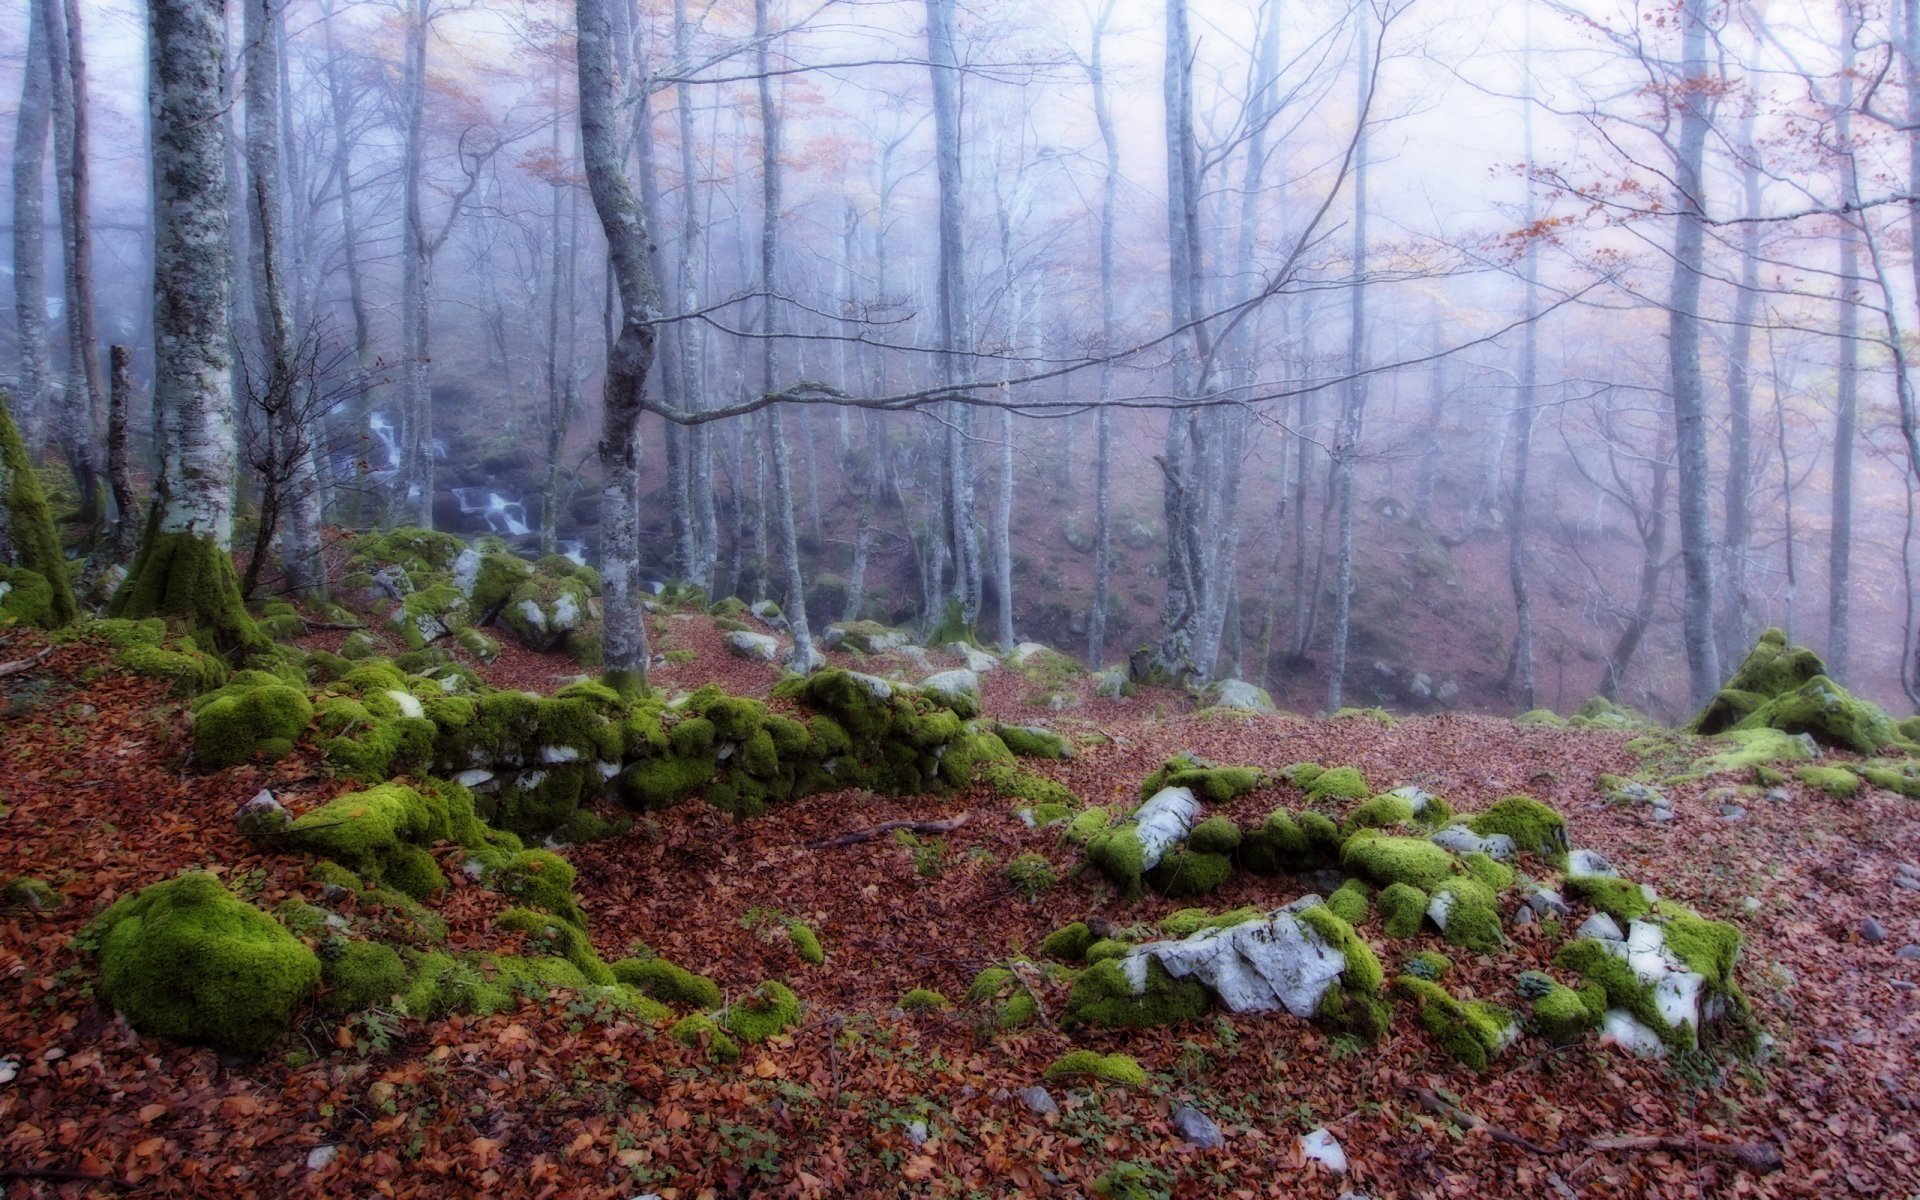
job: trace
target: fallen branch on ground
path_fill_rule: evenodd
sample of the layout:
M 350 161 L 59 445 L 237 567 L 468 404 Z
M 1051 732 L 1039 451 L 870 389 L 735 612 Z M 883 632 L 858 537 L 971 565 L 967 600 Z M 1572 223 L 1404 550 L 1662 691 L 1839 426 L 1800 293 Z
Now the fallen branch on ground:
M 949 833 L 962 825 L 968 820 L 968 813 L 948 820 L 933 821 L 893 820 L 865 829 L 846 834 L 805 843 L 805 848 L 811 850 L 833 848 L 862 843 L 902 830 L 917 833 Z
M 1631 1151 L 1654 1150 L 1680 1154 L 1708 1154 L 1731 1159 L 1739 1166 L 1759 1174 L 1767 1174 L 1783 1168 L 1783 1155 L 1774 1142 L 1718 1142 L 1686 1137 L 1653 1135 L 1588 1139 L 1588 1148 L 1597 1151 Z
M 1493 1141 L 1515 1146 L 1538 1155 L 1553 1155 L 1560 1152 L 1560 1148 L 1544 1146 L 1504 1128 L 1493 1125 L 1462 1107 L 1446 1099 L 1431 1089 L 1422 1087 L 1407 1087 L 1406 1092 L 1425 1106 L 1468 1130 L 1483 1130 Z
M 0 678 L 22 673 L 37 667 L 55 652 L 56 646 L 49 645 L 28 658 L 0 664 Z

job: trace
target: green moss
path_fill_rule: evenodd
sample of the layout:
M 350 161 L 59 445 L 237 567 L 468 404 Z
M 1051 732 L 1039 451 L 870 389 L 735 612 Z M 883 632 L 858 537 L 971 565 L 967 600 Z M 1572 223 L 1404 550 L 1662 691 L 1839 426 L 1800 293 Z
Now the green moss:
M 1089 1078 L 1130 1087 L 1146 1087 L 1148 1083 L 1147 1075 L 1136 1059 L 1123 1054 L 1102 1055 L 1094 1050 L 1073 1050 L 1056 1060 L 1045 1069 L 1044 1076 L 1050 1082 Z
M 523 836 L 541 835 L 564 824 L 579 807 L 584 790 L 595 769 L 591 765 L 576 762 L 520 771 L 510 784 L 501 790 L 494 822 L 502 828 Z
M 1223 804 L 1265 785 L 1268 777 L 1256 768 L 1241 766 L 1218 766 L 1184 752 L 1170 758 L 1144 780 L 1140 789 L 1140 799 L 1144 801 L 1165 787 L 1185 787 L 1211 803 Z
M 665 808 L 695 793 L 712 780 L 716 774 L 713 760 L 695 751 L 685 756 L 651 758 L 630 763 L 620 775 L 622 789 L 631 802 L 648 809 Z
M 1655 901 L 1641 885 L 1632 881 L 1610 876 L 1568 876 L 1563 881 L 1563 886 L 1568 895 L 1623 921 L 1640 918 L 1653 911 Z
M 1039 946 L 1040 953 L 1050 958 L 1068 962 L 1080 962 L 1094 939 L 1089 927 L 1083 922 L 1076 921 L 1056 930 L 1043 939 Z
M 1856 768 L 1861 779 L 1873 786 L 1913 799 L 1920 799 L 1920 764 L 1911 759 L 1869 764 Z
M 583 928 L 586 924 L 586 917 L 574 894 L 576 871 L 567 860 L 547 849 L 521 850 L 512 855 L 498 871 L 497 880 L 501 891 L 519 904 L 544 911 Z
M 444 801 L 437 806 L 416 790 L 399 784 L 387 784 L 339 797 L 295 820 L 289 830 L 290 843 L 298 849 L 336 860 L 369 880 L 386 883 L 397 876 L 417 884 L 426 873 L 417 858 L 432 841 L 453 837 L 451 818 Z M 424 895 L 395 882 L 410 895 Z
M 172 649 L 146 645 L 131 645 L 114 657 L 115 666 L 136 676 L 172 680 L 174 695 L 196 695 L 219 688 L 230 678 L 225 661 L 183 642 Z
M 1206 853 L 1189 848 L 1178 848 L 1166 853 L 1149 876 L 1155 891 L 1169 897 L 1186 897 L 1209 893 L 1224 884 L 1231 874 L 1232 860 L 1224 854 Z
M 667 1035 L 673 1041 L 692 1048 L 704 1047 L 710 1060 L 719 1063 L 731 1063 L 739 1061 L 740 1051 L 739 1044 L 706 1015 L 697 1014 L 683 1018 L 668 1028 Z
M 1748 771 L 1756 773 L 1773 770 L 1773 764 L 1813 758 L 1817 750 L 1808 740 L 1773 728 L 1729 730 L 1710 739 L 1708 745 L 1720 748 L 1716 753 L 1703 757 L 1693 764 L 1691 772 L 1677 778 L 1681 782 L 1713 773 Z
M 1604 1013 L 1604 994 L 1598 989 L 1593 989 L 1601 1007 L 1597 1011 L 1587 998 L 1539 971 L 1522 972 L 1515 987 L 1530 1003 L 1532 1026 L 1551 1042 L 1558 1045 L 1571 1044 L 1598 1025 Z
M 796 919 L 791 919 L 786 922 L 786 932 L 796 953 L 803 962 L 817 966 L 825 962 L 825 954 L 817 934 L 806 922 Z
M 913 988 L 903 994 L 896 1002 L 896 1007 L 907 1012 L 938 1011 L 951 1007 L 950 1001 L 940 992 L 924 988 Z
M 1395 980 L 1395 989 L 1414 1006 L 1421 1025 L 1452 1057 L 1483 1073 L 1510 1040 L 1511 1016 L 1502 1009 L 1479 1001 L 1461 1002 L 1436 984 L 1411 975 L 1403 975 Z
M 1319 905 L 1304 909 L 1295 914 L 1300 923 L 1319 935 L 1328 945 L 1342 954 L 1346 961 L 1340 984 L 1346 990 L 1369 994 L 1378 992 L 1384 981 L 1384 971 L 1369 944 L 1357 934 L 1351 923 L 1343 919 L 1329 906 Z
M 138 619 L 154 616 L 165 618 L 182 633 L 190 636 L 198 648 L 236 659 L 271 649 L 244 607 L 230 553 L 212 541 L 189 532 L 160 532 L 158 525 L 160 511 L 156 506 L 128 574 L 107 607 L 108 617 Z
M 313 707 L 303 691 L 277 683 L 251 687 L 233 684 L 196 702 L 192 733 L 196 760 L 207 769 L 220 769 L 260 758 L 273 762 L 287 754 L 313 717 Z
M 1496 894 L 1489 886 L 1470 876 L 1456 876 L 1440 883 L 1431 891 L 1435 900 L 1444 900 L 1449 906 L 1443 935 L 1448 943 L 1483 953 L 1491 953 L 1503 946 L 1504 938 Z
M 1132 944 L 1124 940 L 1109 938 L 1095 940 L 1087 949 L 1085 959 L 1088 964 L 1124 957 L 1132 950 Z
M 1305 870 L 1316 864 L 1321 857 L 1312 838 L 1296 819 L 1284 810 L 1276 810 L 1257 828 L 1244 835 L 1236 854 L 1237 863 L 1253 873 L 1270 875 L 1286 871 Z
M 1467 818 L 1466 823 L 1473 832 L 1483 837 L 1501 834 L 1511 838 L 1517 850 L 1535 855 L 1557 866 L 1565 865 L 1569 844 L 1564 818 L 1556 810 L 1528 796 L 1512 795 L 1497 801 L 1486 810 Z
M 526 934 L 528 947 L 537 955 L 561 958 L 573 966 L 589 984 L 601 986 L 617 983 L 614 973 L 595 952 L 585 932 L 579 926 L 546 913 L 523 907 L 506 909 L 494 922 L 498 929 Z
M 1350 811 L 1342 822 L 1343 829 L 1349 832 L 1365 828 L 1384 828 L 1412 821 L 1415 815 L 1414 808 L 1410 800 L 1398 795 L 1387 793 L 1372 798 Z
M 802 1008 L 798 997 L 783 984 L 775 980 L 762 983 L 741 999 L 729 1005 L 720 1016 L 721 1025 L 740 1040 L 750 1044 L 761 1042 L 799 1024 Z
M 1341 862 L 1347 870 L 1364 876 L 1379 885 L 1405 883 L 1430 891 L 1454 874 L 1456 867 L 1454 856 L 1442 848 L 1424 839 L 1380 834 L 1363 831 L 1349 838 L 1341 850 Z
M 1006 1030 L 1022 1027 L 1033 1023 L 1038 1019 L 1039 1009 L 1034 995 L 1024 989 L 1014 993 L 994 1009 L 992 1016 L 992 1025 L 997 1030 Z
M 1265 915 L 1264 910 L 1256 906 L 1246 906 L 1216 915 L 1204 907 L 1185 908 L 1170 914 L 1159 922 L 1161 931 L 1170 938 L 1185 938 L 1204 929 L 1228 928 Z
M 1898 738 L 1887 714 L 1871 702 L 1855 698 L 1825 675 L 1817 675 L 1799 688 L 1773 697 L 1736 724 L 1737 729 L 1772 728 L 1790 734 L 1804 733 L 1827 745 L 1871 755 Z
M 33 576 L 44 593 L 33 603 L 39 619 L 24 622 L 47 628 L 63 627 L 77 620 L 78 610 L 67 573 L 65 557 L 53 518 L 29 452 L 9 411 L 5 396 L 0 394 L 0 526 L 5 526 L 13 560 L 10 567 Z M 0 612 L 18 617 L 22 605 L 11 593 L 0 597 Z M 14 582 L 8 565 L 0 564 L 0 580 Z
M 1016 856 L 1002 868 L 1002 876 L 1014 893 L 1030 901 L 1036 900 L 1055 885 L 1057 880 L 1050 861 L 1044 855 L 1030 852 Z
M 1082 811 L 1072 818 L 1062 836 L 1067 843 L 1077 845 L 1087 845 L 1107 827 L 1112 815 L 1105 807 L 1094 807 Z
M 974 1005 L 996 997 L 1015 982 L 1013 971 L 1005 967 L 992 966 L 983 969 L 976 974 L 963 998 L 966 1004 Z
M 1582 938 L 1569 943 L 1554 956 L 1554 965 L 1579 974 L 1585 984 L 1598 987 L 1605 995 L 1605 1006 L 1623 1008 L 1670 1045 L 1688 1049 L 1696 1042 L 1691 1029 L 1669 1025 L 1660 1012 L 1651 987 L 1640 981 L 1629 964 L 1603 944 L 1593 939 Z
M 997 724 L 994 731 L 1010 751 L 1017 756 L 1058 760 L 1072 757 L 1071 746 L 1060 734 L 1044 727 Z
M 1409 884 L 1396 882 L 1382 890 L 1376 901 L 1382 918 L 1384 930 L 1388 936 L 1400 939 L 1417 936 L 1424 924 L 1429 897 L 1425 891 Z
M 1547 728 L 1563 728 L 1567 726 L 1567 720 L 1550 709 L 1544 708 L 1536 708 L 1521 714 L 1515 718 L 1515 723 L 1524 727 Z
M 1087 842 L 1086 860 L 1122 888 L 1128 899 L 1137 899 L 1142 893 L 1142 878 L 1145 850 L 1133 825 L 1127 824 L 1103 829 Z
M 51 911 L 61 907 L 61 898 L 58 892 L 44 881 L 26 876 L 20 876 L 11 880 L 0 892 L 0 905 L 13 908 L 22 908 L 37 912 Z
M 1835 798 L 1842 799 L 1851 798 L 1858 790 L 1861 778 L 1846 768 L 1806 765 L 1795 770 L 1793 778 L 1801 783 L 1818 789 Z
M 1513 886 L 1519 877 L 1516 871 L 1481 851 L 1473 851 L 1464 856 L 1462 860 L 1468 874 L 1496 892 L 1503 891 Z
M 1369 914 L 1372 888 L 1360 879 L 1349 879 L 1331 894 L 1325 902 L 1327 908 L 1349 924 L 1356 925 L 1364 922 Z
M 58 627 L 53 615 L 55 590 L 46 577 L 32 570 L 0 564 L 0 629 L 16 625 L 40 628 Z
M 978 771 L 979 776 L 1004 798 L 1021 802 L 1023 806 L 1063 806 L 1073 810 L 1079 807 L 1079 798 L 1063 785 L 1047 777 L 1002 762 L 987 762 Z
M 1432 982 L 1444 978 L 1452 969 L 1454 964 L 1448 956 L 1437 951 L 1425 950 L 1412 955 L 1402 966 L 1402 973 Z
M 322 959 L 322 977 L 327 989 L 321 1001 L 330 1012 L 343 1013 L 387 1003 L 408 990 L 408 972 L 398 952 L 385 943 L 358 940 L 347 943 Z
M 665 960 L 657 958 L 628 958 L 610 964 L 610 970 L 617 981 L 665 1003 L 683 1005 L 705 1010 L 717 1009 L 722 1001 L 721 989 L 711 978 L 694 973 Z
M 90 931 L 98 943 L 101 972 L 98 993 L 143 1033 L 200 1042 L 234 1053 L 257 1053 L 288 1027 L 294 1012 L 313 992 L 321 979 L 321 964 L 313 952 L 268 915 L 237 899 L 212 875 L 198 871 L 158 883 L 119 901 L 97 920 Z
M 1281 770 L 1280 777 L 1303 789 L 1310 788 L 1326 768 L 1314 762 L 1297 762 L 1289 765 Z
M 1067 1027 L 1146 1028 L 1195 1019 L 1205 1013 L 1210 1003 L 1206 989 L 1196 981 L 1174 979 L 1155 959 L 1147 959 L 1145 990 L 1135 993 L 1116 959 L 1104 959 L 1093 963 L 1079 974 L 1062 1013 L 1062 1024 Z
M 1308 803 L 1319 804 L 1335 800 L 1364 800 L 1372 795 L 1373 791 L 1359 770 L 1348 765 L 1321 771 L 1306 785 Z
M 1230 819 L 1222 815 L 1215 815 L 1198 822 L 1189 833 L 1186 846 L 1191 850 L 1200 853 L 1220 855 L 1230 855 L 1239 847 L 1242 837 L 1240 830 Z

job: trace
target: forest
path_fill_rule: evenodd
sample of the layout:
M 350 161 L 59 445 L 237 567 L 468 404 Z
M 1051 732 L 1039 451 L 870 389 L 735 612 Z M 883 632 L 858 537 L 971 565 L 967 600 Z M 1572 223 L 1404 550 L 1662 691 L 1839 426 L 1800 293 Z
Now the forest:
M 1083 0 L 1054 10 L 1000 0 L 16 0 L 0 27 L 9 319 L 0 318 L 0 1187 L 9 1195 L 1047 1196 L 1920 1195 L 1920 620 L 1915 587 L 1920 269 L 1920 0 L 1505 0 Z

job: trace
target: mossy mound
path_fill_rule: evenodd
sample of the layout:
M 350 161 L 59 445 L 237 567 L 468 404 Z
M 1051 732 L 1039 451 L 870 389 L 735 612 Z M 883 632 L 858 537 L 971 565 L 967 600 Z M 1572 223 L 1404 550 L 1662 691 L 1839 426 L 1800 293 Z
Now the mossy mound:
M 76 621 L 78 611 L 54 520 L 28 450 L 10 412 L 4 395 L 0 395 L 0 528 L 9 557 L 0 562 L 0 626 L 11 620 L 43 628 L 63 627 Z
M 667 1037 L 687 1047 L 704 1048 L 710 1060 L 717 1063 L 734 1063 L 740 1059 L 740 1045 L 705 1014 L 696 1014 L 682 1019 L 668 1028 Z
M 489 830 L 475 815 L 472 793 L 456 784 L 437 782 L 423 790 L 392 783 L 341 796 L 297 818 L 287 832 L 292 846 L 336 861 L 371 882 L 384 884 L 418 900 L 445 887 L 446 879 L 428 848 L 437 842 L 456 842 L 484 864 L 504 867 L 520 848 L 517 839 Z M 521 864 L 530 880 L 544 868 L 571 887 L 571 867 L 548 853 L 544 859 L 522 857 Z
M 1147 958 L 1142 987 L 1136 991 L 1119 959 L 1109 958 L 1092 963 L 1077 977 L 1060 1020 L 1065 1027 L 1148 1028 L 1194 1019 L 1205 1013 L 1212 1002 L 1205 988 L 1196 981 L 1173 978 L 1156 959 Z
M 1517 1032 L 1517 1026 L 1510 1013 L 1500 1007 L 1478 1000 L 1460 1001 L 1437 984 L 1408 973 L 1395 979 L 1395 990 L 1413 1006 L 1420 1024 L 1450 1056 L 1477 1071 L 1484 1072 L 1495 1058 L 1511 1044 Z
M 93 924 L 88 935 L 97 945 L 101 971 L 99 994 L 143 1033 L 203 1043 L 228 1052 L 246 1054 L 260 1052 L 288 1027 L 296 1009 L 313 994 L 322 977 L 322 964 L 312 951 L 267 914 L 235 898 L 215 876 L 198 871 L 158 883 L 116 903 Z
M 271 678 L 235 682 L 201 697 L 195 702 L 192 732 L 195 759 L 207 769 L 220 769 L 259 759 L 273 762 L 289 753 L 314 716 L 314 708 L 304 691 Z
M 731 1034 L 749 1044 L 760 1042 L 799 1025 L 803 1007 L 797 996 L 785 985 L 776 981 L 766 981 L 722 1011 L 718 1021 Z
M 1517 794 L 1499 800 L 1482 812 L 1468 817 L 1465 822 L 1472 832 L 1482 837 L 1502 835 L 1510 839 L 1518 851 L 1535 855 L 1557 866 L 1565 865 L 1570 844 L 1565 821 L 1558 811 L 1528 796 Z
M 1182 753 L 1168 759 L 1142 781 L 1138 797 L 1143 801 L 1167 787 L 1186 787 L 1208 802 L 1216 804 L 1225 803 L 1265 785 L 1269 781 L 1265 773 L 1254 767 L 1219 766 L 1191 754 Z
M 715 981 L 657 957 L 623 959 L 609 965 L 616 980 L 664 1003 L 689 1006 L 703 1010 L 717 1009 L 723 1003 L 721 990 Z
M 1450 852 L 1424 839 L 1391 835 L 1364 830 L 1348 838 L 1341 849 L 1341 862 L 1346 869 L 1382 886 L 1403 883 L 1430 892 L 1438 885 L 1456 874 L 1459 863 Z
M 1898 730 L 1880 707 L 1854 697 L 1825 675 L 1825 664 L 1808 648 L 1790 646 L 1783 631 L 1774 627 L 1764 632 L 1734 675 L 1687 727 L 1692 732 L 1709 736 L 1731 730 L 1773 729 L 1789 734 L 1808 734 L 1823 745 L 1870 754 L 1899 739 Z
M 1090 1079 L 1127 1086 L 1144 1087 L 1148 1084 L 1147 1075 L 1137 1060 L 1125 1054 L 1102 1055 L 1095 1051 L 1082 1049 L 1069 1052 L 1045 1068 L 1044 1077 L 1049 1081 Z

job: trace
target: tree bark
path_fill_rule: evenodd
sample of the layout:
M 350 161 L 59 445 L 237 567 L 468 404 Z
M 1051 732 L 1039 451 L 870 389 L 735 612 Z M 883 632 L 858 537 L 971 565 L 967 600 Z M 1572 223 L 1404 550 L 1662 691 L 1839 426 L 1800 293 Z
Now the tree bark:
M 50 409 L 49 391 L 51 364 L 45 295 L 44 196 L 46 153 L 51 120 L 51 88 L 46 25 L 37 4 L 29 4 L 29 25 L 12 165 L 13 203 L 12 238 L 15 304 L 20 344 L 20 378 L 13 402 L 18 406 L 19 427 L 29 458 L 37 455 L 44 441 L 44 425 Z
M 1522 100 L 1524 159 L 1529 172 L 1523 220 L 1527 235 L 1522 262 L 1525 324 L 1522 333 L 1522 356 L 1517 393 L 1511 420 L 1514 462 L 1508 510 L 1509 574 L 1516 624 L 1509 674 L 1520 711 L 1535 709 L 1533 630 L 1527 536 L 1530 459 L 1537 396 L 1539 294 L 1537 237 L 1534 230 L 1538 216 L 1538 196 L 1531 172 L 1534 163 L 1531 7 L 1526 10 L 1527 40 L 1523 50 L 1524 91 Z
M 1849 682 L 1851 618 L 1851 558 L 1853 535 L 1854 451 L 1858 433 L 1858 307 L 1862 286 L 1858 235 L 1852 215 L 1841 215 L 1837 328 L 1836 420 L 1832 460 L 1832 497 L 1829 552 L 1828 641 L 1825 659 L 1829 675 L 1843 685 Z M 1854 41 L 1858 31 L 1854 0 L 1840 0 L 1842 34 L 1838 95 L 1834 115 L 1835 150 L 1838 156 L 1843 206 L 1852 211 L 1860 200 L 1850 140 L 1854 94 Z
M 63 447 L 79 485 L 82 519 L 97 531 L 107 516 L 102 508 L 100 460 L 97 449 L 101 427 L 104 390 L 98 359 L 93 281 L 88 92 L 77 0 L 37 0 L 48 33 L 47 48 L 51 85 L 53 138 L 56 156 L 56 181 L 61 221 L 68 344 L 66 397 L 59 416 Z
M 1347 367 L 1350 374 L 1339 428 L 1335 439 L 1332 469 L 1337 509 L 1338 540 L 1336 554 L 1333 643 L 1327 693 L 1327 711 L 1336 711 L 1343 706 L 1345 677 L 1348 665 L 1353 583 L 1354 479 L 1368 387 L 1362 372 L 1366 357 L 1365 273 L 1367 268 L 1368 174 L 1369 145 L 1365 124 L 1368 100 L 1368 38 L 1364 15 L 1357 14 L 1359 78 L 1356 119 L 1363 122 L 1355 142 L 1353 171 L 1354 209 L 1352 236 L 1353 281 L 1349 292 L 1349 336 Z
M 1112 534 L 1111 464 L 1113 436 L 1113 367 L 1104 356 L 1112 352 L 1117 341 L 1114 250 L 1119 172 L 1118 140 L 1106 86 L 1104 63 L 1104 37 L 1116 0 L 1106 0 L 1094 25 L 1088 65 L 1095 115 L 1104 153 L 1100 216 L 1101 362 L 1095 425 L 1094 601 L 1088 629 L 1088 662 L 1096 669 L 1104 662 L 1108 612 L 1111 604 Z
M 1734 661 L 1743 656 L 1751 643 L 1751 592 L 1747 566 L 1753 528 L 1750 507 L 1753 467 L 1752 422 L 1752 348 L 1760 285 L 1761 180 L 1754 152 L 1754 115 L 1750 110 L 1741 117 L 1738 145 L 1742 148 L 1740 173 L 1746 221 L 1740 229 L 1741 275 L 1734 302 L 1728 354 L 1728 460 L 1723 501 L 1725 527 L 1724 542 L 1727 584 L 1719 646 L 1721 661 Z

